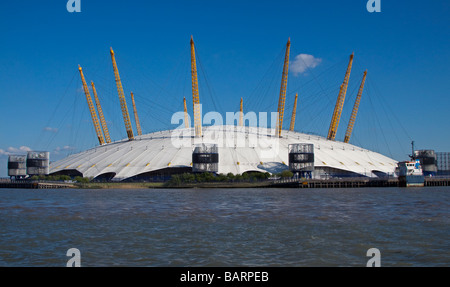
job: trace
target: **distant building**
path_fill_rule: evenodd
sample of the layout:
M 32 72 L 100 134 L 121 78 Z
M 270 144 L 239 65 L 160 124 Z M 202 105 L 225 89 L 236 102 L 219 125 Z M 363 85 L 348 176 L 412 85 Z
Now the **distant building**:
M 27 163 L 26 165 L 27 169 L 27 173 L 29 176 L 38 175 L 48 175 L 49 173 L 49 152 L 45 151 L 29 151 L 27 154 Z
M 434 150 L 415 150 L 414 153 L 414 158 L 418 160 L 420 160 L 420 164 L 421 164 L 424 176 L 435 176 L 437 173 L 438 168 L 437 167 L 437 159 L 436 154 Z
M 437 164 L 437 175 L 450 175 L 450 152 L 436 152 Z
M 50 153 L 46 151 L 30 151 L 25 155 L 9 155 L 8 160 L 8 177 L 16 179 L 21 179 L 25 178 L 29 176 L 40 175 L 49 175 L 49 159 Z
M 26 169 L 26 160 L 27 156 L 25 155 L 9 155 L 8 160 L 8 176 L 12 178 L 19 179 L 24 178 L 27 176 Z

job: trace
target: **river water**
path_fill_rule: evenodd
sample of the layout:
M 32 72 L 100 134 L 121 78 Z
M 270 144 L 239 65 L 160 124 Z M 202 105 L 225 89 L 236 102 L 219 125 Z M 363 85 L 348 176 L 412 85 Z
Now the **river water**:
M 370 247 L 380 249 L 381 266 L 450 266 L 450 187 L 427 187 L 423 188 L 284 189 L 176 189 L 44 190 L 0 189 L 0 266 L 65 266 L 70 257 L 65 254 L 69 248 L 77 248 L 80 252 L 81 266 L 332 266 L 365 266 L 370 257 L 365 254 Z

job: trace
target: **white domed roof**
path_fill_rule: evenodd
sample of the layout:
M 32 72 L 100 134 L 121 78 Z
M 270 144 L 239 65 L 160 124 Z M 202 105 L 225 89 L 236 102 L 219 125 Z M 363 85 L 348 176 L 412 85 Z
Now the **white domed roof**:
M 360 175 L 374 176 L 378 173 L 388 174 L 394 172 L 397 161 L 375 152 L 346 143 L 328 140 L 324 137 L 283 130 L 281 138 L 275 137 L 275 129 L 251 127 L 223 126 L 215 126 L 203 127 L 202 138 L 195 138 L 193 134 L 194 128 L 169 130 L 151 133 L 136 137 L 132 141 L 124 140 L 100 146 L 70 156 L 50 164 L 50 174 L 76 170 L 85 177 L 97 177 L 107 174 L 111 174 L 114 180 L 124 180 L 142 174 L 169 168 L 183 167 L 188 168 L 192 166 L 192 153 L 195 145 L 202 143 L 213 143 L 218 145 L 219 155 L 218 173 L 226 173 L 240 174 L 249 171 L 269 172 L 273 173 L 288 169 L 288 148 L 290 144 L 306 143 L 314 145 L 314 165 L 316 169 L 340 171 Z

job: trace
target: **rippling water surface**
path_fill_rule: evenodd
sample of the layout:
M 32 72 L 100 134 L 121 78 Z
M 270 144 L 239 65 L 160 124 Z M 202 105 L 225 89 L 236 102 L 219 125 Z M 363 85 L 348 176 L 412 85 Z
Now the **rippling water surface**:
M 64 266 L 70 258 L 65 255 L 69 248 L 78 248 L 81 253 L 81 266 L 365 266 L 368 259 L 365 252 L 373 246 L 381 251 L 381 266 L 450 266 L 450 203 L 450 187 L 428 187 L 424 188 L 303 189 L 178 189 L 100 190 L 36 190 L 0 189 L 0 266 Z

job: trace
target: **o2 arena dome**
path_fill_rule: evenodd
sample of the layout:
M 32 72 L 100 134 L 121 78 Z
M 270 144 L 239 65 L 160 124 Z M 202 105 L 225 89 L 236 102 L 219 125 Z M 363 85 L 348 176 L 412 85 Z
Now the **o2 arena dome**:
M 275 130 L 265 128 L 230 126 L 211 126 L 204 129 L 201 139 L 193 136 L 194 128 L 174 130 L 169 130 L 138 136 L 132 141 L 125 140 L 108 144 L 87 150 L 51 164 L 50 169 L 50 174 L 60 174 L 77 175 L 96 179 L 119 180 L 145 180 L 170 176 L 176 173 L 210 171 L 208 172 L 241 174 L 245 172 L 262 172 L 277 173 L 292 168 L 295 155 L 303 155 L 305 165 L 312 160 L 313 168 L 311 174 L 313 178 L 324 178 L 338 176 L 365 176 L 374 177 L 393 173 L 397 162 L 381 154 L 346 143 L 332 141 L 320 136 L 314 136 L 292 131 L 283 130 L 280 138 L 275 136 Z M 299 153 L 292 149 L 301 148 L 313 146 L 312 150 Z
M 90 177 L 99 180 L 128 181 L 167 179 L 174 174 L 196 172 L 210 172 L 218 174 L 241 174 L 246 172 L 277 173 L 288 169 L 300 177 L 323 179 L 331 177 L 381 177 L 394 173 L 397 161 L 380 154 L 348 143 L 352 131 L 365 81 L 366 71 L 363 78 L 348 126 L 344 142 L 335 141 L 336 132 L 339 124 L 353 60 L 352 53 L 343 82 L 341 86 L 327 137 L 306 134 L 294 131 L 297 96 L 296 97 L 289 130 L 283 130 L 283 121 L 289 62 L 290 39 L 287 43 L 277 113 L 275 113 L 276 123 L 269 128 L 250 124 L 245 126 L 241 99 L 241 110 L 231 123 L 227 120 L 225 125 L 202 126 L 194 43 L 191 37 L 191 64 L 193 111 L 193 128 L 190 123 L 184 98 L 184 112 L 177 113 L 184 124 L 176 129 L 142 134 L 136 110 L 133 94 L 131 94 L 137 133 L 136 137 L 133 131 L 113 50 L 110 50 L 117 88 L 128 138 L 115 142 L 111 142 L 105 120 L 96 93 L 95 86 L 91 82 L 97 110 L 95 108 L 81 68 L 79 70 L 89 108 L 100 146 L 86 150 L 50 164 L 49 174 Z M 239 123 L 234 125 L 236 119 Z

